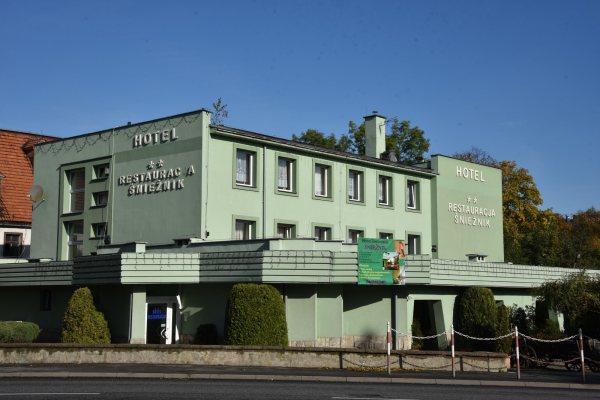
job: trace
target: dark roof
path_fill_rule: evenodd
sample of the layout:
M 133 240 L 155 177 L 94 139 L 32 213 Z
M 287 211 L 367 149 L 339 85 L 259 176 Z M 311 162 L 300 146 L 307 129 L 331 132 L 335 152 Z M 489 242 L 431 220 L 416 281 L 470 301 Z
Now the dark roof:
M 227 133 L 252 140 L 267 141 L 277 145 L 289 146 L 311 152 L 316 152 L 332 156 L 338 158 L 344 158 L 365 163 L 373 163 L 388 167 L 421 174 L 432 175 L 437 175 L 432 169 L 407 165 L 387 160 L 361 155 L 316 146 L 278 137 L 221 125 L 210 125 L 218 133 Z

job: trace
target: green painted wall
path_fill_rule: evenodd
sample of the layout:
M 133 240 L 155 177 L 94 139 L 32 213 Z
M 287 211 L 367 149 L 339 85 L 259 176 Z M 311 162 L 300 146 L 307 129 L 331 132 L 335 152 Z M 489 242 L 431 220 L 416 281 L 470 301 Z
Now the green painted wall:
M 387 322 L 392 320 L 392 288 L 384 286 L 361 286 L 345 285 L 343 289 L 344 303 L 343 305 L 344 311 L 343 317 L 344 321 L 344 335 L 349 336 L 385 336 Z
M 501 171 L 498 169 L 466 162 L 448 157 L 438 155 L 432 157 L 431 162 L 432 168 L 440 174 L 432 180 L 432 202 L 434 210 L 432 222 L 433 245 L 437 245 L 437 252 L 433 254 L 436 258 L 454 260 L 467 260 L 467 254 L 479 254 L 487 256 L 486 261 L 504 261 L 503 250 L 502 195 Z M 466 213 L 467 205 L 470 212 L 477 208 L 477 214 Z M 493 211 L 495 216 L 480 215 L 479 210 L 488 215 Z M 465 172 L 469 173 L 465 179 Z M 456 173 L 459 168 L 461 173 Z
M 286 285 L 284 292 L 285 296 L 286 316 L 290 316 L 287 318 L 288 332 L 288 337 L 290 341 L 305 341 L 316 340 L 317 336 L 317 294 L 315 285 Z
M 202 324 L 215 324 L 220 338 L 223 339 L 224 333 L 225 314 L 227 302 L 227 298 L 232 285 L 220 283 L 210 283 L 212 284 L 189 285 L 181 285 L 182 317 L 182 333 L 193 340 L 198 326 Z
M 316 309 L 317 317 L 317 338 L 343 337 L 343 319 L 344 315 L 343 294 L 343 289 L 341 285 L 317 285 L 317 305 Z

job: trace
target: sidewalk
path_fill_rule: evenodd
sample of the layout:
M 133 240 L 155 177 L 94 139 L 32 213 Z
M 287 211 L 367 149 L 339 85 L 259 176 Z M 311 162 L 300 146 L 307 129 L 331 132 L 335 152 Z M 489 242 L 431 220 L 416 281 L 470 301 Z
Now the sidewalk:
M 515 372 L 497 373 L 462 372 L 453 379 L 450 372 L 411 372 L 407 371 L 393 372 L 390 378 L 385 372 L 369 372 L 342 370 L 242 367 L 177 365 L 133 364 L 56 364 L 6 365 L 0 365 L 0 379 L 5 378 L 98 378 L 103 379 L 128 378 L 151 379 L 200 379 L 223 380 L 266 380 L 320 382 L 340 382 L 426 384 L 443 385 L 497 386 L 600 390 L 600 374 L 588 373 L 586 385 L 581 384 L 581 373 L 568 371 L 534 370 L 522 371 L 522 379 L 517 381 Z

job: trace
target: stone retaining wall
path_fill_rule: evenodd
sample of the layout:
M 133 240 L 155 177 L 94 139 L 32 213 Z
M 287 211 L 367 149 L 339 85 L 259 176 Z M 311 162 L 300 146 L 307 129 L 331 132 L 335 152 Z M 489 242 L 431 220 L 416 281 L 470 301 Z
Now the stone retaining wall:
M 283 348 L 261 347 L 169 345 L 122 345 L 92 346 L 57 344 L 2 344 L 0 348 L 0 364 L 79 363 L 116 363 L 183 364 L 225 366 L 248 366 L 345 369 L 386 369 L 386 353 L 381 351 L 349 349 L 314 348 Z M 448 352 L 428 351 L 393 351 L 391 358 L 392 368 L 410 370 L 451 370 L 451 359 Z M 456 371 L 473 371 L 504 372 L 510 367 L 510 359 L 506 354 L 479 352 L 456 352 Z

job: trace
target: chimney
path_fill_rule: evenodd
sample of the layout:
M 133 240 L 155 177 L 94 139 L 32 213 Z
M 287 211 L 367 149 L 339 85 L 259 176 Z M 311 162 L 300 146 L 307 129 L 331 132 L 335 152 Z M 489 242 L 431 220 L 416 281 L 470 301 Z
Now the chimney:
M 381 154 L 386 151 L 386 118 L 378 113 L 377 111 L 373 111 L 372 114 L 364 117 L 365 125 L 365 155 L 370 157 L 381 158 Z

